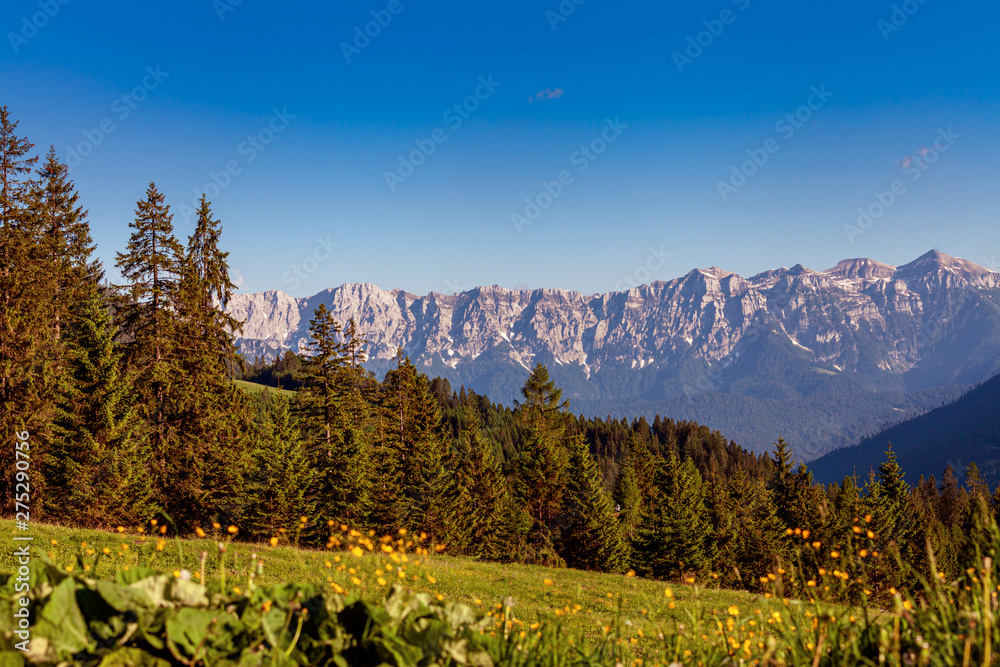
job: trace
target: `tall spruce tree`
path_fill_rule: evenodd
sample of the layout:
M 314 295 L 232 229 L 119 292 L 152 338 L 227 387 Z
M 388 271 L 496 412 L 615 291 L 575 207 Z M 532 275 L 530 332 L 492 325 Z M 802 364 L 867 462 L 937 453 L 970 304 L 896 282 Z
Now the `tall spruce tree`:
M 51 272 L 51 326 L 57 341 L 76 308 L 87 296 L 92 287 L 99 282 L 103 274 L 100 262 L 92 257 L 95 247 L 90 232 L 87 212 L 79 204 L 79 196 L 69 176 L 69 168 L 57 158 L 54 148 L 50 148 L 45 160 L 38 172 L 38 181 L 33 185 L 32 200 L 36 202 L 39 231 L 39 250 Z
M 871 582 L 877 589 L 898 588 L 904 584 L 904 577 L 895 560 L 896 554 L 909 561 L 919 557 L 924 550 L 924 544 L 918 544 L 916 540 L 918 524 L 909 488 L 891 447 L 886 451 L 886 460 L 879 466 L 878 473 L 871 473 L 866 485 L 862 507 L 865 513 L 865 532 L 860 538 L 862 545 L 874 556 L 867 566 Z M 869 530 L 873 533 L 873 538 L 864 537 Z M 876 559 L 873 554 L 880 554 Z
M 775 473 L 770 482 L 770 488 L 774 494 L 776 508 L 779 517 L 787 528 L 808 529 L 815 533 L 823 524 L 821 505 L 824 494 L 816 487 L 812 475 L 804 465 L 800 463 L 793 473 L 793 461 L 789 444 L 780 437 L 775 446 L 773 461 Z
M 566 445 L 567 404 L 562 401 L 562 393 L 551 379 L 545 366 L 538 363 L 521 390 L 523 400 L 517 403 L 518 422 L 527 429 L 527 436 L 519 453 L 518 468 L 519 493 L 536 524 L 532 531 L 537 548 L 541 553 L 550 550 L 554 520 L 561 511 L 568 480 L 569 455 Z
M 561 445 L 565 435 L 569 403 L 562 400 L 562 392 L 551 379 L 546 367 L 539 363 L 534 368 L 521 390 L 522 400 L 515 402 L 519 421 L 527 427 L 535 437 L 547 446 Z
M 374 429 L 372 405 L 377 384 L 372 373 L 366 370 L 363 365 L 367 357 L 365 347 L 368 342 L 357 326 L 355 320 L 351 318 L 341 334 L 342 342 L 340 348 L 341 362 L 336 372 L 336 396 L 338 406 L 336 428 L 340 432 L 348 450 L 357 450 L 367 457 L 371 451 Z
M 569 469 L 573 472 L 569 479 L 562 509 L 558 519 L 557 548 L 559 554 L 570 567 L 608 572 L 622 572 L 626 567 L 626 549 L 623 541 L 612 501 L 603 483 L 603 479 L 582 435 L 570 438 Z
M 943 473 L 940 485 L 940 494 L 936 508 L 939 521 L 949 530 L 959 525 L 968 505 L 968 496 L 960 486 L 958 478 L 953 467 L 949 464 Z
M 35 415 L 45 419 L 34 431 L 36 445 L 43 444 L 43 449 L 35 448 L 42 466 L 53 460 L 52 453 L 59 444 L 53 431 L 59 387 L 66 382 L 68 352 L 64 334 L 86 293 L 95 287 L 101 275 L 100 263 L 91 258 L 94 248 L 90 235 L 86 212 L 78 204 L 78 196 L 68 176 L 68 168 L 57 159 L 54 149 L 50 149 L 35 178 L 28 186 L 28 206 L 21 220 L 22 239 L 32 239 L 33 243 L 21 260 L 32 268 L 23 272 L 24 277 L 31 276 L 30 290 L 33 295 L 29 308 L 21 313 L 36 322 L 34 340 L 41 343 L 30 362 Z M 53 488 L 47 495 L 45 488 L 51 476 L 39 467 L 40 477 L 35 483 L 35 494 L 46 508 L 52 505 L 45 501 L 59 496 L 60 492 Z
M 307 428 L 313 432 L 307 434 L 315 440 L 320 440 L 325 451 L 332 450 L 335 438 L 334 427 L 338 419 L 337 382 L 338 371 L 343 361 L 341 357 L 342 348 L 339 338 L 341 327 L 324 304 L 319 304 L 310 323 L 311 337 L 306 349 L 306 355 L 299 373 L 299 378 L 303 386 L 299 394 L 298 409 Z
M 488 560 L 502 560 L 511 550 L 504 533 L 504 505 L 509 493 L 505 478 L 487 443 L 481 438 L 478 418 L 474 415 L 467 427 L 460 435 L 458 445 L 449 454 L 446 466 L 449 472 L 444 482 L 443 495 L 446 500 L 445 525 L 449 533 L 444 539 L 452 550 Z
M 44 494 L 45 481 L 42 464 L 49 439 L 52 416 L 51 396 L 60 371 L 52 363 L 49 312 L 50 275 L 38 251 L 37 217 L 34 212 L 38 202 L 33 202 L 31 171 L 38 159 L 32 154 L 33 144 L 17 132 L 18 123 L 13 120 L 7 107 L 3 105 L 0 109 L 0 430 L 7 434 L 28 432 L 35 462 L 29 473 L 33 497 L 40 499 Z M 13 446 L 0 450 L 2 509 L 13 511 L 15 465 Z
M 343 366 L 341 328 L 324 304 L 319 304 L 310 323 L 311 339 L 297 379 L 303 384 L 297 396 L 296 412 L 299 416 L 311 461 L 316 473 L 316 511 L 320 518 L 360 526 L 366 522 L 370 507 L 371 481 L 367 474 L 368 454 L 362 440 L 354 435 L 337 429 L 337 425 L 343 422 L 340 380 Z
M 175 319 L 172 307 L 184 255 L 182 247 L 173 234 L 172 215 L 156 185 L 151 182 L 146 191 L 146 199 L 138 201 L 134 219 L 130 226 L 133 230 L 125 252 L 116 253 L 116 264 L 128 284 L 124 286 L 125 300 L 119 306 L 120 323 L 125 339 L 125 360 L 130 371 L 136 375 L 144 417 L 151 425 L 155 475 L 161 493 L 165 492 L 171 463 L 168 445 L 168 414 L 167 389 L 174 380 L 171 360 L 175 338 L 173 328 Z
M 787 562 L 790 553 L 784 537 L 785 525 L 778 516 L 773 495 L 762 480 L 749 478 L 742 469 L 737 469 L 728 483 L 714 476 L 710 481 L 709 510 L 716 537 L 714 541 L 718 549 L 715 566 L 726 582 L 747 586 L 774 569 L 782 562 Z
M 166 418 L 170 430 L 171 468 L 172 481 L 164 501 L 175 520 L 190 525 L 208 517 L 238 520 L 253 449 L 248 443 L 248 433 L 253 431 L 249 397 L 230 380 L 229 369 L 237 354 L 233 333 L 239 325 L 218 309 L 229 297 L 228 267 L 223 259 L 217 268 L 216 285 L 199 269 L 203 255 L 222 255 L 216 245 L 219 237 L 216 233 L 202 246 L 192 243 L 180 266 L 180 277 L 172 298 L 175 321 L 172 328 L 173 341 L 168 363 L 174 379 L 167 392 L 168 411 Z M 201 213 L 210 220 L 207 204 L 203 204 Z M 195 233 L 206 224 L 202 218 Z
M 633 553 L 637 569 L 655 578 L 670 578 L 703 570 L 711 561 L 710 527 L 701 475 L 689 458 L 681 463 L 673 452 L 659 464 L 656 474 L 656 492 L 643 512 Z
M 178 300 L 178 312 L 192 327 L 193 340 L 206 347 L 205 356 L 215 367 L 219 362 L 224 363 L 226 371 L 236 363 L 239 358 L 233 337 L 242 331 L 242 323 L 224 311 L 237 287 L 231 280 L 228 259 L 229 253 L 222 251 L 220 245 L 222 230 L 221 222 L 214 219 L 210 204 L 203 194 L 197 213 L 195 229 L 189 238 L 180 276 L 180 292 Z
M 103 294 L 92 286 L 73 321 L 66 322 L 69 345 L 69 372 L 64 379 L 55 423 L 56 437 L 46 465 L 53 493 L 47 497 L 48 514 L 57 520 L 87 526 L 108 528 L 120 525 L 141 525 L 156 512 L 149 466 L 151 456 L 148 441 L 139 420 L 132 379 L 122 368 L 122 358 L 115 345 L 116 332 Z
M 279 394 L 269 396 L 265 411 L 265 419 L 254 451 L 249 482 L 247 488 L 244 522 L 248 535 L 259 540 L 278 535 L 281 529 L 291 534 L 299 524 L 301 516 L 312 517 L 317 507 L 313 484 L 315 474 L 311 466 L 301 434 L 294 422 L 288 400 Z
M 377 469 L 387 465 L 390 474 L 398 474 L 399 490 L 381 498 L 384 502 L 393 503 L 388 507 L 380 507 L 384 520 L 403 519 L 404 527 L 424 530 L 434 539 L 442 538 L 448 532 L 446 523 L 447 511 L 444 495 L 446 478 L 443 465 L 446 445 L 439 406 L 431 393 L 427 377 L 419 372 L 408 358 L 400 357 L 397 368 L 388 371 L 383 384 L 382 407 L 388 417 L 385 435 L 390 449 L 386 461 L 377 458 L 373 461 L 376 482 L 383 485 L 384 479 Z M 396 525 L 390 525 L 385 528 L 394 529 Z
M 630 448 L 629 452 L 621 465 L 616 485 L 615 499 L 619 509 L 619 522 L 622 528 L 622 536 L 628 546 L 635 539 L 635 530 L 640 518 L 642 498 L 636 475 L 635 462 Z

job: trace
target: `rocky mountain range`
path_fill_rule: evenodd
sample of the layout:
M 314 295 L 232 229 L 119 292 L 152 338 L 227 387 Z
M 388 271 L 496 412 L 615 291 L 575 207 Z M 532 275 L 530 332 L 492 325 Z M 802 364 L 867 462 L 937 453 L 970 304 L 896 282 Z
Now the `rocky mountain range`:
M 563 388 L 574 412 L 620 416 L 664 414 L 707 424 L 752 449 L 763 450 L 782 434 L 805 460 L 852 443 L 885 427 L 950 401 L 1000 371 L 1000 273 L 933 250 L 905 265 L 893 266 L 868 259 L 847 259 L 822 272 L 797 265 L 746 278 L 718 268 L 696 269 L 682 277 L 618 292 L 590 295 L 555 289 L 513 290 L 491 285 L 452 295 L 433 293 L 423 296 L 368 284 L 346 284 L 300 300 L 278 291 L 238 295 L 229 303 L 228 312 L 245 322 L 240 343 L 244 356 L 270 358 L 288 349 L 300 352 L 308 341 L 308 323 L 315 308 L 323 302 L 342 323 L 353 317 L 368 339 L 369 367 L 379 375 L 389 369 L 400 347 L 429 375 L 439 375 L 505 402 L 513 401 L 533 364 L 543 362 Z

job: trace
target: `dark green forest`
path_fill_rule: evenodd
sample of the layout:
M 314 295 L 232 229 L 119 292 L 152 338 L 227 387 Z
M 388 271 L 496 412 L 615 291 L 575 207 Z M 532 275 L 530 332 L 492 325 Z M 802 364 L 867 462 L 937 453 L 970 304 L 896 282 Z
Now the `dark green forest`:
M 711 580 L 727 586 L 759 590 L 765 577 L 806 548 L 818 567 L 836 573 L 840 551 L 861 545 L 867 584 L 883 591 L 906 586 L 896 554 L 932 575 L 954 576 L 967 555 L 985 546 L 978 525 L 1000 505 L 971 463 L 960 486 L 955 469 L 908 486 L 891 450 L 875 475 L 824 486 L 793 460 L 788 443 L 779 441 L 770 455 L 754 455 L 705 426 L 668 419 L 595 419 L 574 415 L 544 365 L 535 366 L 513 408 L 425 375 L 402 352 L 381 381 L 365 368 L 366 340 L 354 321 L 338 322 L 323 305 L 313 313 L 309 354 L 284 356 L 272 364 L 243 362 L 235 343 L 240 327 L 223 309 L 233 292 L 220 223 L 203 197 L 193 232 L 184 242 L 176 237 L 169 205 L 154 183 L 139 194 L 129 242 L 114 260 L 126 284 L 107 284 L 90 235 L 88 218 L 66 168 L 51 148 L 41 161 L 3 107 L 0 121 L 0 430 L 7 435 L 28 433 L 31 441 L 31 520 L 92 527 L 140 526 L 164 517 L 182 535 L 213 522 L 238 525 L 241 539 L 264 540 L 284 532 L 306 545 L 323 546 L 342 524 L 374 534 L 422 533 L 454 554 L 490 560 L 622 572 L 667 579 Z M 14 446 L 1 449 L 3 515 L 15 514 Z M 267 393 L 252 397 L 233 384 L 236 376 L 297 389 L 294 400 Z M 813 582 L 791 581 L 789 593 L 808 593 Z

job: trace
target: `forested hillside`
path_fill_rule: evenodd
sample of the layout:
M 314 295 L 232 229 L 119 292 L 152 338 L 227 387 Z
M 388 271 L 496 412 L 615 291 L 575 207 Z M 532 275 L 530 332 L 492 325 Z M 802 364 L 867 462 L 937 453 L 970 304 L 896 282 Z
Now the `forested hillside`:
M 877 467 L 883 453 L 890 444 L 895 446 L 900 463 L 908 473 L 912 482 L 919 475 L 929 477 L 937 474 L 950 464 L 960 474 L 972 461 L 978 465 L 983 478 L 993 486 L 1000 482 L 1000 375 L 977 387 L 956 401 L 925 414 L 887 429 L 855 446 L 833 452 L 811 463 L 820 479 L 831 481 L 856 472 L 862 475 Z

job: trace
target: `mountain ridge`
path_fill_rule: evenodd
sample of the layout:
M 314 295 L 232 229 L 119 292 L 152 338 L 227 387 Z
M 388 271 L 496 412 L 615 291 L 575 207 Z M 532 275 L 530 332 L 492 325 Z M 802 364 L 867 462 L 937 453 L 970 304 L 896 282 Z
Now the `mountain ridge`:
M 347 283 L 300 299 L 275 290 L 234 296 L 227 311 L 246 322 L 240 341 L 244 355 L 271 357 L 288 349 L 303 351 L 313 310 L 322 302 L 342 323 L 352 316 L 369 339 L 369 369 L 383 374 L 401 347 L 425 372 L 464 384 L 506 403 L 513 400 L 530 367 L 539 362 L 550 365 L 575 403 L 598 412 L 630 400 L 647 407 L 700 415 L 702 421 L 716 427 L 698 407 L 717 402 L 720 421 L 744 399 L 797 401 L 828 394 L 835 403 L 847 392 L 872 393 L 879 414 L 838 417 L 832 412 L 824 418 L 832 424 L 819 439 L 804 430 L 798 452 L 813 457 L 853 441 L 899 413 L 922 411 L 1000 371 L 1000 274 L 933 250 L 900 268 L 865 258 L 845 260 L 822 272 L 797 264 L 746 277 L 719 268 L 695 269 L 680 277 L 593 296 L 561 289 L 512 290 L 495 285 L 476 287 L 460 293 L 416 295 L 401 289 L 384 290 L 371 283 Z M 747 446 L 760 450 L 777 436 L 772 427 L 747 421 Z

